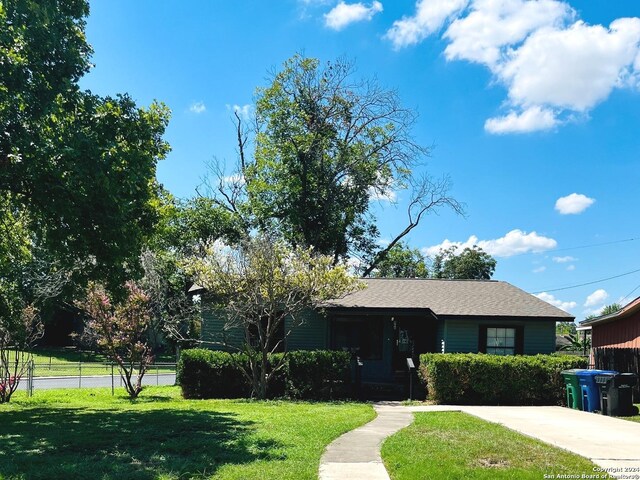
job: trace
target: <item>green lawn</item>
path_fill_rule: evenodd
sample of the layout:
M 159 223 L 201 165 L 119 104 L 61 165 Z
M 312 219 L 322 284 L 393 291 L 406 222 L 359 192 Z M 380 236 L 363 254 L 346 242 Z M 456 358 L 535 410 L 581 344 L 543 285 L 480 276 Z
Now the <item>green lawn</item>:
M 386 440 L 382 449 L 382 457 L 392 480 L 447 479 L 530 479 L 541 480 L 545 475 L 572 474 L 593 474 L 594 464 L 583 458 L 524 436 L 505 428 L 459 412 L 415 413 L 415 423 Z
M 118 479 L 188 479 L 192 478 L 253 479 L 316 479 L 320 457 L 326 445 L 341 434 L 371 420 L 375 415 L 370 405 L 347 403 L 261 402 L 237 400 L 183 400 L 177 387 L 147 387 L 136 402 L 121 396 L 112 397 L 109 389 L 38 391 L 31 399 L 18 392 L 10 404 L 0 405 L 0 479 L 96 478 L 101 480 Z

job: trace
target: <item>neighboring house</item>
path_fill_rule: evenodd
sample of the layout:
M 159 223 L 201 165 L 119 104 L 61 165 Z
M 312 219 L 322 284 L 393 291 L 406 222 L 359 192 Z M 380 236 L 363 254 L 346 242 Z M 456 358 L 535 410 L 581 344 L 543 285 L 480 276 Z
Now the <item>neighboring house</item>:
M 589 363 L 596 368 L 634 373 L 640 377 L 640 296 L 616 312 L 581 322 L 577 330 L 585 332 L 591 331 L 591 343 L 592 347 Z M 635 385 L 634 390 L 635 403 L 640 401 L 640 385 Z
M 634 349 L 640 349 L 640 296 L 616 312 L 581 322 L 579 329 L 580 331 L 591 329 L 591 340 L 593 349 L 602 348 Z
M 557 334 L 556 337 L 556 350 L 564 350 L 568 348 L 572 345 L 572 343 L 566 336 Z
M 505 282 L 500 281 L 417 279 L 363 279 L 368 287 L 339 299 L 326 302 L 319 311 L 308 311 L 304 324 L 294 329 L 286 340 L 287 350 L 341 349 L 355 352 L 363 362 L 362 378 L 366 381 L 385 382 L 399 378 L 406 370 L 406 359 L 427 352 L 482 352 L 501 355 L 551 353 L 556 349 L 556 322 L 574 320 L 571 315 Z M 241 331 L 224 330 L 223 316 L 212 309 L 205 296 L 203 300 L 202 340 L 210 342 L 225 342 L 232 345 L 239 345 L 244 337 Z

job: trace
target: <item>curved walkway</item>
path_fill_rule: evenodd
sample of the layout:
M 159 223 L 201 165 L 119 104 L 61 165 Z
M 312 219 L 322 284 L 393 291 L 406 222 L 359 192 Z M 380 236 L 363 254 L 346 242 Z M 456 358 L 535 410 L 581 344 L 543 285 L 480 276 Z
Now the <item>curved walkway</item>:
M 398 402 L 385 402 L 373 404 L 378 416 L 370 423 L 344 434 L 329 445 L 321 459 L 319 474 L 320 480 L 390 480 L 381 459 L 380 448 L 384 439 L 413 422 L 413 412 L 461 411 L 503 426 L 557 447 L 567 450 L 589 459 L 602 469 L 593 471 L 603 479 L 606 472 L 608 478 L 640 478 L 640 423 L 560 407 L 546 406 L 527 407 L 455 406 L 442 405 L 405 407 Z
M 414 418 L 412 413 L 398 402 L 381 402 L 373 405 L 378 415 L 374 420 L 363 426 L 344 434 L 328 445 L 320 463 L 319 480 L 340 480 L 344 479 L 357 480 L 390 480 L 380 455 L 380 448 L 384 439 L 412 423 Z

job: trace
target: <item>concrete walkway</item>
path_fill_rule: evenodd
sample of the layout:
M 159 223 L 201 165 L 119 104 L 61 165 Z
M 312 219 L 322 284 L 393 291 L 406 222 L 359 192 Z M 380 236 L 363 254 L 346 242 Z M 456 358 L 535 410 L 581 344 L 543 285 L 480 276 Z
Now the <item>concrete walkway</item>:
M 592 473 L 603 478 L 603 471 L 611 477 L 640 479 L 640 423 L 559 407 L 450 406 L 443 405 L 406 407 L 396 402 L 384 402 L 373 405 L 378 415 L 372 422 L 341 436 L 328 446 L 320 462 L 319 480 L 390 480 L 381 459 L 380 448 L 384 439 L 413 422 L 413 412 L 461 411 L 490 422 L 499 424 L 528 436 L 587 458 L 603 469 Z
M 427 406 L 423 407 L 407 407 L 412 412 L 453 411 L 461 411 L 475 416 L 487 421 L 499 424 L 523 434 L 587 458 L 613 476 L 624 478 L 640 478 L 640 423 L 559 407 L 449 406 Z
M 382 462 L 380 454 L 380 448 L 384 439 L 412 423 L 413 415 L 407 408 L 396 402 L 382 402 L 374 404 L 377 416 L 374 420 L 363 426 L 344 434 L 329 445 L 321 459 L 319 473 L 319 480 L 389 480 L 388 474 Z

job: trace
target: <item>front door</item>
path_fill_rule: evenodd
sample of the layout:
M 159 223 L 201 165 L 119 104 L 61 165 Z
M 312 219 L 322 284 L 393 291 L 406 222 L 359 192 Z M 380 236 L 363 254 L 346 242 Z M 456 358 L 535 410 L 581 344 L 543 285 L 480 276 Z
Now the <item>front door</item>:
M 394 372 L 407 371 L 407 358 L 412 358 L 417 367 L 419 354 L 436 351 L 436 324 L 431 318 L 425 317 L 403 317 L 394 319 L 393 364 Z
M 395 321 L 393 352 L 393 371 L 406 371 L 407 367 L 406 358 L 413 358 L 415 351 L 415 347 L 414 330 L 415 330 L 407 319 L 400 319 Z

